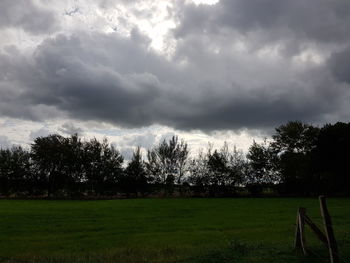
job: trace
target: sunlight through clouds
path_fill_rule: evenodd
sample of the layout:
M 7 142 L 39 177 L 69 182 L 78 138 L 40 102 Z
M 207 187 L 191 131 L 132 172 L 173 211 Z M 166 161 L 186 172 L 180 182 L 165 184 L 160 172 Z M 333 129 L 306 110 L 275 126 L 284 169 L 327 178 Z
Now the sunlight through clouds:
M 192 1 L 196 4 L 199 5 L 197 4 L 202 4 L 213 5 L 218 3 L 220 1 L 218 0 L 190 0 Z

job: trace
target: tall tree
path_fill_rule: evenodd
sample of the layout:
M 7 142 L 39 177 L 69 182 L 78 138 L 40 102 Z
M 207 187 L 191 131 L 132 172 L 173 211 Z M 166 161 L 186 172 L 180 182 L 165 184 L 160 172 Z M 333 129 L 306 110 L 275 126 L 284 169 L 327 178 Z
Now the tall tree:
M 231 195 L 235 193 L 235 188 L 241 184 L 245 175 L 247 166 L 242 152 L 237 150 L 235 146 L 233 152 L 229 151 L 228 144 L 225 142 L 223 147 L 219 150 L 212 151 L 210 148 L 208 151 L 207 164 L 209 173 L 210 183 L 210 195 L 214 196 L 218 194 Z
M 10 149 L 0 149 L 0 192 L 5 194 L 14 193 L 23 193 L 29 189 L 26 186 L 30 183 L 31 179 L 31 169 L 30 156 L 28 151 L 19 146 L 14 146 Z
M 137 147 L 133 153 L 132 159 L 131 160 L 126 167 L 124 175 L 122 176 L 120 182 L 119 180 L 121 188 L 128 193 L 136 193 L 134 194 L 141 193 L 143 196 L 147 190 L 147 183 L 148 183 L 146 170 L 145 165 L 142 158 L 141 148 Z
M 317 142 L 317 146 L 313 155 L 313 166 L 316 171 L 320 182 L 319 189 L 320 191 L 332 194 L 338 193 L 339 194 L 350 194 L 349 184 L 350 186 L 349 166 L 350 148 L 350 123 L 343 123 L 339 122 L 333 125 L 329 124 L 325 125 L 321 130 Z
M 310 187 L 313 183 L 315 179 L 315 175 L 311 165 L 311 151 L 315 148 L 320 129 L 311 125 L 296 121 L 292 121 L 280 126 L 276 128 L 276 132 L 273 136 L 273 142 L 271 143 L 271 147 L 276 157 L 280 171 L 280 178 L 283 187 L 282 190 L 289 193 L 296 193 L 309 194 L 313 191 Z
M 228 159 L 226 155 L 222 151 L 214 150 L 214 152 L 209 154 L 208 159 L 208 165 L 210 173 L 210 179 L 211 185 L 218 186 L 225 186 L 227 182 L 230 170 L 229 171 L 228 163 Z
M 291 121 L 286 124 L 280 126 L 275 129 L 276 133 L 272 136 L 273 140 L 271 144 L 272 148 L 279 153 L 289 152 L 292 153 L 303 153 L 305 154 L 310 152 L 316 145 L 317 140 L 320 129 L 311 125 L 303 123 L 299 121 Z
M 260 144 L 255 142 L 250 146 L 247 154 L 247 158 L 249 162 L 250 170 L 247 175 L 246 182 L 249 185 L 272 183 L 276 183 L 279 181 L 278 172 L 279 174 L 276 157 L 277 158 L 266 139 Z
M 63 147 L 65 148 L 64 152 L 65 154 L 63 158 L 64 170 L 67 174 L 67 175 L 71 180 L 71 182 L 74 182 L 79 183 L 83 181 L 84 170 L 83 163 L 83 143 L 77 134 L 74 134 L 69 137 L 65 138 Z
M 104 139 L 102 143 L 95 138 L 89 141 L 85 142 L 83 148 L 83 154 L 84 160 L 83 164 L 85 173 L 85 179 L 93 193 L 100 193 L 108 188 L 110 191 L 114 188 L 123 172 L 122 166 L 124 159 L 118 150 L 116 150 L 114 146 L 109 145 L 108 140 Z
M 243 151 L 239 150 L 238 150 L 235 145 L 234 148 L 231 154 L 230 155 L 229 163 L 229 167 L 231 171 L 230 176 L 230 183 L 235 186 L 237 186 L 241 185 L 244 181 L 249 171 L 249 166 L 247 161 L 245 157 L 244 156 Z
M 208 165 L 208 158 L 209 154 L 205 153 L 201 150 L 200 150 L 197 156 L 191 159 L 189 163 L 189 176 L 188 180 L 190 184 L 196 186 L 197 190 L 202 192 L 206 190 L 204 189 L 211 184 L 210 181 L 210 173 Z
M 67 172 L 67 166 L 65 162 L 67 154 L 66 141 L 67 139 L 60 135 L 56 134 L 54 134 L 44 137 L 40 137 L 36 138 L 31 146 L 31 157 L 33 160 L 37 170 L 40 174 L 46 178 L 47 184 L 47 192 L 49 196 L 58 190 L 65 189 L 71 180 Z
M 164 140 L 151 150 L 148 150 L 147 157 L 147 168 L 153 177 L 155 182 L 163 183 L 171 185 L 175 183 L 180 183 L 186 171 L 188 162 L 188 156 L 189 152 L 187 144 L 184 140 L 179 141 L 177 136 L 173 136 L 169 141 Z

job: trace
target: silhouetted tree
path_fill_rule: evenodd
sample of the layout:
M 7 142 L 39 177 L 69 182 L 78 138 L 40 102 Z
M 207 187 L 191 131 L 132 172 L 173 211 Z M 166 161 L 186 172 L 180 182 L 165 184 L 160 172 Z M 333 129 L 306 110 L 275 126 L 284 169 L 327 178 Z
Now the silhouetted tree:
M 10 149 L 0 149 L 0 192 L 5 194 L 14 193 L 20 193 L 22 194 L 29 189 L 25 187 L 31 182 L 31 170 L 30 157 L 29 152 L 25 150 L 19 146 L 14 146 Z
M 115 188 L 120 176 L 122 176 L 123 172 L 122 165 L 124 160 L 119 151 L 116 150 L 114 146 L 110 146 L 106 138 L 101 143 L 95 138 L 89 141 L 84 143 L 83 148 L 83 163 L 85 174 L 85 179 L 90 188 L 91 193 L 102 193 L 105 189 L 111 191 Z
M 350 194 L 349 157 L 350 159 L 350 123 L 343 123 L 339 122 L 333 125 L 327 123 L 320 131 L 313 156 L 313 166 L 317 173 L 319 184 L 318 192 L 334 194 L 336 193 L 341 194 Z
M 274 141 L 270 144 L 274 151 L 276 151 L 281 154 L 285 152 L 296 153 L 301 153 L 305 154 L 309 153 L 312 149 L 316 147 L 316 144 L 320 129 L 311 125 L 303 123 L 299 121 L 291 121 L 286 124 L 280 126 L 275 129 L 275 133 L 272 137 Z
M 89 194 L 113 194 L 119 191 L 135 194 L 148 192 L 151 182 L 153 190 L 157 188 L 171 192 L 176 188 L 187 195 L 192 190 L 198 195 L 224 196 L 234 194 L 236 190 L 244 186 L 252 193 L 259 193 L 267 186 L 274 186 L 283 194 L 350 194 L 348 170 L 348 159 L 350 155 L 350 123 L 327 124 L 322 129 L 297 121 L 293 121 L 277 127 L 270 143 L 266 140 L 261 144 L 253 142 L 245 158 L 242 152 L 235 148 L 231 152 L 226 143 L 221 149 L 215 150 L 210 147 L 206 153 L 201 152 L 190 160 L 188 144 L 174 136 L 169 140 L 164 140 L 147 152 L 147 163 L 142 160 L 140 147 L 136 148 L 132 158 L 124 171 L 123 166 L 123 158 L 119 151 L 105 139 L 101 142 L 95 138 L 88 141 L 82 141 L 76 134 L 69 137 L 64 137 L 57 134 L 36 138 L 32 144 L 30 152 L 18 146 L 8 149 L 0 149 L 0 194 L 5 195 L 15 194 L 22 195 L 62 194 L 67 195 L 86 192 L 89 188 Z M 184 188 L 179 187 L 184 184 Z
M 282 191 L 289 193 L 297 193 L 310 194 L 313 190 L 311 187 L 315 180 L 315 175 L 311 165 L 311 151 L 315 148 L 320 129 L 311 125 L 302 123 L 298 121 L 292 121 L 280 126 L 276 129 L 276 133 L 272 136 L 273 140 L 271 144 L 271 148 L 275 155 L 275 159 L 278 163 L 280 174 L 280 180 L 282 184 Z
M 162 163 L 160 162 L 158 157 L 156 151 L 152 150 L 148 150 L 147 153 L 147 161 L 145 164 L 146 166 L 147 176 L 152 183 L 162 183 L 164 178 L 165 177 L 161 176 L 163 172 L 162 171 Z
M 84 179 L 89 186 L 89 191 L 94 194 L 96 191 L 100 191 L 99 187 L 102 187 L 103 179 L 101 175 L 102 167 L 102 147 L 101 143 L 95 137 L 89 141 L 83 143 L 83 159 L 84 175 Z
M 189 163 L 189 174 L 188 181 L 190 184 L 194 186 L 194 191 L 195 189 L 196 194 L 207 194 L 208 187 L 209 187 L 211 183 L 210 180 L 210 173 L 208 165 L 208 153 L 204 153 L 201 149 L 198 154 L 194 159 L 193 157 Z
M 231 185 L 238 186 L 243 184 L 248 172 L 249 172 L 249 165 L 242 151 L 236 149 L 238 148 L 234 147 L 233 151 L 230 155 L 229 162 L 229 167 L 231 171 L 230 174 L 230 181 Z
M 233 194 L 235 191 L 235 187 L 241 184 L 245 176 L 246 168 L 246 162 L 244 159 L 243 153 L 238 151 L 235 147 L 233 152 L 229 152 L 227 143 L 225 142 L 223 147 L 219 151 L 217 150 L 211 151 L 211 149 L 208 150 L 207 164 L 208 166 L 210 186 L 210 195 L 225 194 Z
M 143 161 L 140 147 L 137 147 L 133 153 L 132 159 L 131 160 L 128 164 L 125 170 L 124 174 L 119 181 L 119 183 L 121 187 L 125 192 L 130 193 L 135 193 L 133 194 L 141 193 L 143 196 L 147 189 L 147 174 L 144 162 Z
M 152 149 L 148 150 L 147 157 L 147 164 L 146 162 L 147 169 L 153 178 L 154 182 L 156 182 L 169 185 L 173 185 L 175 182 L 179 184 L 183 177 L 187 168 L 188 156 L 189 152 L 187 144 L 183 140 L 179 141 L 177 136 L 173 136 L 169 141 L 164 140 L 158 145 Z
M 228 165 L 228 161 L 225 155 L 220 152 L 216 150 L 214 150 L 214 152 L 209 155 L 208 158 L 208 164 L 210 175 L 210 179 L 211 185 L 218 186 L 225 186 L 226 183 L 228 178 L 229 170 Z
M 76 182 L 78 183 L 83 181 L 84 170 L 83 161 L 84 156 L 83 155 L 83 143 L 77 134 L 74 134 L 64 140 L 64 162 L 63 162 L 65 166 L 64 171 L 66 172 L 68 177 L 70 177 L 72 182 Z
M 57 134 L 53 134 L 45 137 L 40 137 L 36 138 L 31 146 L 31 157 L 33 160 L 36 167 L 36 171 L 39 173 L 41 178 L 46 178 L 47 190 L 48 196 L 57 191 L 66 188 L 71 178 L 67 174 L 67 166 L 65 162 L 66 160 L 66 138 Z
M 120 177 L 124 172 L 124 170 L 122 166 L 124 161 L 124 158 L 118 150 L 113 145 L 109 145 L 107 139 L 104 139 L 102 145 L 102 171 L 101 171 L 103 178 L 104 183 L 108 185 L 112 185 L 117 183 Z
M 246 184 L 259 184 L 274 183 L 278 183 L 279 175 L 278 176 L 279 171 L 278 170 L 276 156 L 270 146 L 265 139 L 263 143 L 259 144 L 254 141 L 252 145 L 250 146 L 247 154 L 247 158 L 249 162 L 250 167 L 250 171 L 246 179 Z

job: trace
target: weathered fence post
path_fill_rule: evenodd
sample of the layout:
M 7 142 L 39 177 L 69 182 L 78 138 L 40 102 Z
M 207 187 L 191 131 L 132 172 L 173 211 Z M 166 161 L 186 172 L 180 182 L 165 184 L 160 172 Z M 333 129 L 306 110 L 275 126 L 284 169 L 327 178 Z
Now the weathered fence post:
M 296 249 L 297 248 L 301 247 L 305 256 L 307 253 L 305 243 L 305 237 L 304 233 L 305 225 L 305 221 L 304 216 L 305 218 L 305 213 L 306 209 L 302 207 L 299 207 L 297 212 L 296 223 L 295 241 L 294 245 Z
M 320 204 L 321 214 L 323 218 L 326 235 L 328 243 L 328 245 L 330 256 L 331 263 L 339 263 L 338 252 L 338 250 L 336 240 L 334 234 L 331 220 L 326 203 L 326 200 L 324 196 L 319 196 L 319 200 Z
M 300 237 L 300 241 L 301 245 L 304 255 L 306 255 L 307 254 L 305 240 L 305 221 L 304 217 L 306 212 L 306 209 L 302 207 L 300 208 L 299 209 L 299 223 Z
M 295 235 L 294 248 L 300 248 L 301 246 L 300 237 L 299 220 L 299 216 L 300 206 L 297 211 L 296 220 Z

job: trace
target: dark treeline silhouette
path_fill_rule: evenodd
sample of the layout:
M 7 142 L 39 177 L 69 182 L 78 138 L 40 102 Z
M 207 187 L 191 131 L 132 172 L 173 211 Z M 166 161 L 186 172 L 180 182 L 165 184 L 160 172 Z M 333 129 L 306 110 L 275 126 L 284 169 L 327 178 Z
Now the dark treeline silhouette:
M 320 128 L 294 120 L 276 128 L 272 138 L 261 143 L 253 142 L 246 155 L 235 148 L 230 150 L 226 142 L 220 150 L 211 147 L 192 156 L 186 142 L 174 136 L 169 140 L 164 140 L 146 152 L 144 160 L 140 146 L 136 148 L 130 161 L 126 164 L 120 152 L 105 139 L 101 142 L 96 139 L 84 141 L 77 135 L 66 137 L 56 134 L 36 138 L 28 150 L 18 146 L 0 150 L 0 195 L 4 197 L 120 197 L 169 196 L 208 196 L 212 197 L 258 195 L 297 195 L 308 196 L 321 194 L 336 195 L 350 195 L 349 161 L 350 157 L 350 123 L 328 124 Z

